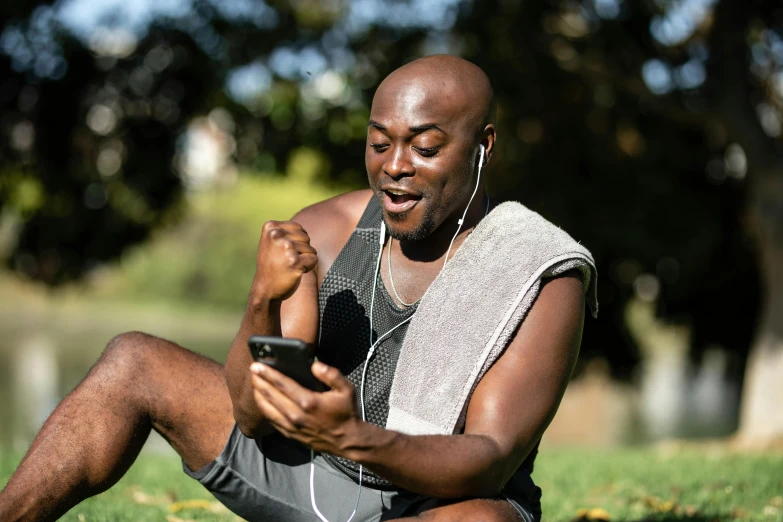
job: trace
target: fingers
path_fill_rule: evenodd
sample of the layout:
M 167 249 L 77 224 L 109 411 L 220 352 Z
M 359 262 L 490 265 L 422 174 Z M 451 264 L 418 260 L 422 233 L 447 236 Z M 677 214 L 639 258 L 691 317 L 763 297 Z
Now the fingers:
M 295 222 L 287 221 L 272 221 L 265 222 L 264 228 L 264 232 L 270 235 L 273 239 L 284 236 L 293 241 L 301 242 L 309 244 L 310 238 L 306 231 L 302 226 Z
M 253 393 L 254 399 L 264 418 L 274 427 L 285 436 L 290 436 L 288 435 L 296 430 L 296 428 L 290 420 L 267 399 L 267 394 L 263 388 L 258 387 L 255 383 Z M 253 379 L 261 379 L 258 377 L 253 377 Z
M 294 251 L 290 251 L 282 255 L 280 259 L 283 265 L 277 265 L 281 268 L 287 270 L 295 270 L 301 273 L 305 273 L 315 268 L 318 262 L 318 258 L 317 254 L 309 253 L 299 253 Z
M 292 267 L 299 268 L 303 273 L 312 270 L 316 265 L 318 260 L 317 255 L 317 251 L 310 243 L 310 238 L 297 223 L 274 222 L 279 224 L 277 228 L 271 228 L 267 233 L 269 238 L 277 242 L 290 257 Z
M 346 425 L 357 422 L 357 418 L 353 393 L 353 386 L 335 369 L 321 363 L 313 366 L 314 374 L 334 389 L 323 393 L 312 392 L 276 370 L 265 365 L 254 362 L 251 366 L 251 380 L 255 402 L 266 419 L 284 436 L 298 441 L 318 451 L 339 452 L 344 447 L 343 440 L 347 431 Z
M 276 221 L 277 225 L 281 228 L 285 229 L 288 232 L 294 234 L 303 234 L 307 237 L 307 232 L 299 223 L 292 221 Z
M 310 239 L 308 235 L 292 234 L 287 233 L 279 228 L 275 228 L 264 234 L 270 240 L 276 244 L 280 244 L 285 248 L 293 248 L 300 252 L 317 253 L 310 243 Z
M 301 254 L 312 254 L 317 255 L 317 250 L 308 243 L 310 242 L 296 241 L 291 241 L 292 246 L 295 250 Z
M 318 259 L 317 251 L 313 247 L 308 244 L 299 242 L 291 242 L 287 250 L 286 254 L 288 257 L 289 266 L 292 268 L 298 268 L 302 273 L 310 271 L 317 265 Z
M 253 363 L 250 368 L 255 378 L 261 379 L 266 386 L 271 386 L 277 393 L 286 398 L 287 402 L 279 402 L 280 406 L 286 406 L 295 405 L 303 409 L 309 409 L 301 406 L 308 406 L 309 397 L 313 392 L 305 388 L 289 377 L 280 372 L 275 369 L 261 363 Z
M 303 427 L 306 409 L 301 408 L 300 403 L 305 405 L 308 409 L 312 409 L 312 399 L 306 396 L 309 392 L 287 377 L 272 369 L 262 364 L 254 363 L 251 368 L 255 400 L 265 417 L 274 425 L 285 432 L 293 432 Z M 295 399 L 296 395 L 300 399 Z
M 289 298 L 295 293 L 301 282 L 302 275 L 317 269 L 318 259 L 317 251 L 310 243 L 310 239 L 306 232 L 298 223 L 290 222 L 269 221 L 264 224 L 258 248 L 256 276 L 254 280 L 255 293 L 261 299 L 278 300 L 282 301 Z
M 303 273 L 308 272 L 316 268 L 318 262 L 318 258 L 316 254 L 300 254 L 297 265 L 301 269 Z
M 342 374 L 337 368 L 332 367 L 320 362 L 315 362 L 312 366 L 312 372 L 315 377 L 333 390 L 341 392 L 353 392 L 353 384 L 346 378 Z

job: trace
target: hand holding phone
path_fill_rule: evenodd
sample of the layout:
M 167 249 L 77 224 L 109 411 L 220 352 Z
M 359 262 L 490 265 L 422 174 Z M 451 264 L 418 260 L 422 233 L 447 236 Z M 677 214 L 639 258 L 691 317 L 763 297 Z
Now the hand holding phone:
M 306 344 L 298 339 L 269 336 L 252 335 L 248 340 L 248 345 L 253 359 L 258 362 L 274 368 L 294 380 L 302 386 L 313 391 L 324 391 L 324 386 L 312 373 L 311 367 L 315 359 L 310 353 Z

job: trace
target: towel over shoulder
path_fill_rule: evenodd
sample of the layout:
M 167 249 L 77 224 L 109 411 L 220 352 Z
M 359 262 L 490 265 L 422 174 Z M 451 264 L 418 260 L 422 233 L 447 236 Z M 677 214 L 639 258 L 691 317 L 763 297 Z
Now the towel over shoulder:
M 435 279 L 422 299 L 407 331 L 396 369 L 389 399 L 390 409 L 386 425 L 388 429 L 414 435 L 459 433 L 463 430 L 469 400 L 480 379 L 504 351 L 538 295 L 543 280 L 573 269 L 579 269 L 588 305 L 593 316 L 597 315 L 597 272 L 590 252 L 561 229 L 518 202 L 506 202 L 496 207 L 477 226 L 439 276 Z

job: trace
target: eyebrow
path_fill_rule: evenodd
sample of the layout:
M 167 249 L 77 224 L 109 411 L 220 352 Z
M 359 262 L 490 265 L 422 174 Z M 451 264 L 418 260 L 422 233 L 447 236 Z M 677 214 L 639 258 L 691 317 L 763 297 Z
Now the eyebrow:
M 414 134 L 420 134 L 429 130 L 435 130 L 444 134 L 447 133 L 439 127 L 434 123 L 426 123 L 419 125 L 409 127 L 409 131 Z M 374 120 L 369 120 L 368 127 L 373 127 L 381 131 L 385 131 L 388 129 L 386 127 Z

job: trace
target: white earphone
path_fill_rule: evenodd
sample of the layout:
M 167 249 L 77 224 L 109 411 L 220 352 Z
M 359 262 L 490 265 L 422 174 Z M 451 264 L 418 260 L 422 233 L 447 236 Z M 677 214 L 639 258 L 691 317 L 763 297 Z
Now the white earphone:
M 441 272 L 443 271 L 449 258 L 449 254 L 453 243 L 461 230 L 466 214 L 476 194 L 479 187 L 481 173 L 482 167 L 485 161 L 484 158 L 484 153 L 485 149 L 482 143 L 479 146 L 480 156 L 479 160 L 476 185 L 462 216 L 458 222 L 458 227 L 453 237 L 446 254 Z
M 364 392 L 366 372 L 370 361 L 379 343 L 384 340 L 399 327 L 407 323 L 413 318 L 413 314 L 382 335 L 373 343 L 373 314 L 375 297 L 381 260 L 386 237 L 386 225 L 382 219 L 380 226 L 379 243 L 379 253 L 376 263 L 369 312 L 370 348 L 364 363 L 359 390 L 362 421 L 366 421 L 364 398 Z M 458 227 L 449 245 L 441 272 L 445 267 L 452 246 L 463 225 L 465 217 L 479 187 L 481 171 L 485 161 L 483 144 L 479 144 L 480 156 L 479 160 L 476 185 L 469 201 L 462 216 L 458 221 Z M 314 453 L 311 449 L 310 478 L 310 490 L 311 504 L 316 514 L 322 522 L 329 522 L 319 510 L 316 505 L 314 486 Z M 359 466 L 359 489 L 355 505 L 352 514 L 346 522 L 351 522 L 358 508 L 362 490 L 363 466 Z
M 364 363 L 361 378 L 359 389 L 362 421 L 366 421 L 366 414 L 364 396 L 366 373 L 369 363 L 374 354 L 376 349 L 380 342 L 384 340 L 398 328 L 411 320 L 413 316 L 413 314 L 382 335 L 373 343 L 373 314 L 375 297 L 378 280 L 378 275 L 380 271 L 380 265 L 386 234 L 386 226 L 382 219 L 380 228 L 379 253 L 376 263 L 374 274 L 373 287 L 369 312 L 369 332 L 371 345 Z M 314 454 L 311 449 L 310 490 L 311 504 L 316 514 L 322 522 L 329 522 L 318 509 L 316 505 L 314 487 Z M 359 488 L 355 505 L 352 514 L 346 522 L 351 522 L 357 511 L 362 491 L 363 466 L 359 465 Z

